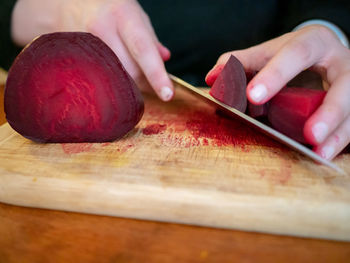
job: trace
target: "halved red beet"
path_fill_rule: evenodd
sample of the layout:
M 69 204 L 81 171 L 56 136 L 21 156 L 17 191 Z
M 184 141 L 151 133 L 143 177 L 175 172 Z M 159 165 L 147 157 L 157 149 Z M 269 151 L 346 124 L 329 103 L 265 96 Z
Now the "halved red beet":
M 99 142 L 112 141 L 121 137 L 131 130 L 139 121 L 143 115 L 144 105 L 143 98 L 135 83 L 126 71 L 115 54 L 103 41 L 89 33 L 77 32 L 60 32 L 40 36 L 31 43 L 18 55 L 9 71 L 5 89 L 5 107 L 6 117 L 10 125 L 19 133 L 25 137 L 38 142 Z
M 246 77 L 245 72 L 243 66 L 238 59 L 231 55 L 231 56 L 218 76 L 215 81 L 210 91 L 210 95 L 229 106 L 233 107 L 242 112 L 245 112 L 247 106 L 246 87 Z
M 275 129 L 292 138 L 302 143 L 306 143 L 303 133 L 304 125 L 306 121 L 316 110 L 321 105 L 327 91 L 320 90 L 316 90 L 298 87 L 288 87 L 283 89 L 271 99 L 268 114 L 268 120 Z

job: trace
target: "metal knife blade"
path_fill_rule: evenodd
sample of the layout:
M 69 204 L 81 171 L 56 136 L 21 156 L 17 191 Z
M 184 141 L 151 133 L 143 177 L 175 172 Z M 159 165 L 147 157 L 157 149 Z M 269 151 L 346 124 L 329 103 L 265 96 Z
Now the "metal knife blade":
M 335 164 L 328 160 L 324 159 L 303 145 L 299 143 L 285 135 L 262 123 L 255 119 L 241 112 L 236 109 L 226 105 L 212 97 L 210 94 L 208 94 L 201 89 L 197 88 L 177 77 L 173 75 L 169 74 L 170 79 L 179 85 L 180 87 L 184 88 L 201 99 L 203 99 L 210 103 L 214 105 L 221 110 L 227 113 L 234 118 L 239 119 L 267 135 L 289 147 L 302 154 L 319 163 L 327 166 L 342 174 L 345 174 L 345 172 Z

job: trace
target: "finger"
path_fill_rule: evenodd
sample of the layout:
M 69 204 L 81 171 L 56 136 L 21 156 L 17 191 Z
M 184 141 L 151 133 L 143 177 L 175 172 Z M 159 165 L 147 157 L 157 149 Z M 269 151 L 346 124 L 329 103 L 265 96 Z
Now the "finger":
M 264 49 L 265 44 L 242 50 L 233 51 L 226 53 L 220 56 L 217 62 L 211 70 L 207 74 L 205 78 L 206 83 L 211 87 L 215 81 L 217 77 L 221 72 L 231 55 L 235 56 L 242 64 L 246 72 L 247 71 L 259 71 L 267 62 L 270 58 L 270 54 L 267 54 L 267 48 Z M 250 59 L 254 57 L 256 59 Z
M 114 21 L 113 17 L 113 13 L 104 12 L 99 16 L 102 16 L 106 19 L 95 19 L 87 25 L 87 31 L 97 36 L 105 42 L 114 52 L 119 59 L 126 70 L 133 79 L 137 78 L 140 74 L 140 70 L 137 64 L 131 56 L 128 50 L 122 41 L 117 33 L 116 28 L 110 25 Z
M 162 57 L 163 61 L 168 61 L 170 58 L 171 54 L 168 48 L 163 45 L 159 40 L 155 32 L 149 17 L 142 9 L 141 14 L 142 18 L 148 30 L 156 45 L 161 57 Z
M 224 64 L 218 64 L 206 75 L 205 80 L 207 84 L 207 85 L 211 87 L 214 83 L 224 67 Z
M 133 79 L 138 78 L 139 73 L 140 75 L 140 70 L 137 64 L 131 56 L 128 50 L 118 35 L 112 32 L 103 32 L 99 31 L 98 36 L 112 49 L 119 59 L 126 70 Z
M 254 78 L 249 84 L 247 88 L 247 96 L 250 101 L 255 104 L 261 104 L 266 102 L 272 97 L 293 78 L 299 73 L 305 69 L 319 62 L 321 58 L 325 56 L 326 51 L 326 46 L 320 41 L 316 42 L 314 38 L 311 34 L 305 34 L 298 38 L 294 38 L 283 46 L 281 48 L 277 53 L 263 68 Z
M 133 79 L 140 90 L 144 91 L 148 91 L 153 90 L 150 86 L 144 75 L 137 64 L 131 56 L 124 44 L 121 40 L 119 36 L 113 32 L 108 31 L 104 30 L 100 30 L 100 26 L 97 30 L 92 28 L 93 33 L 99 37 L 112 49 L 119 59 L 125 69 Z M 105 28 L 107 27 L 102 27 Z
M 158 42 L 156 43 L 157 47 L 157 48 L 161 57 L 163 61 L 168 61 L 170 59 L 171 55 L 171 53 L 168 48 L 163 45 L 162 43 Z
M 275 39 L 267 41 L 263 43 L 246 49 L 229 52 L 225 53 L 221 55 L 212 69 L 208 73 L 206 77 L 206 81 L 209 86 L 213 84 L 231 55 L 235 56 L 242 64 L 245 70 L 255 72 L 260 71 L 269 61 L 276 53 L 280 48 L 283 45 L 291 38 L 291 34 L 286 34 Z
M 118 17 L 117 29 L 120 34 L 121 38 L 127 47 L 131 55 L 137 63 L 145 75 L 148 81 L 162 100 L 167 101 L 171 99 L 174 94 L 173 85 L 168 76 L 163 62 L 152 37 L 149 32 L 138 10 L 131 5 L 126 4 L 119 8 L 117 13 Z
M 304 135 L 306 139 L 309 143 L 313 145 L 317 145 L 323 142 L 338 126 L 341 123 L 350 115 L 350 105 L 349 101 L 350 95 L 350 71 L 340 76 L 332 83 L 330 88 L 322 104 L 310 118 L 306 121 L 304 128 Z
M 348 116 L 346 120 L 324 141 L 321 145 L 314 147 L 314 151 L 322 157 L 329 160 L 333 159 L 338 153 L 339 153 L 349 144 L 350 140 L 350 116 Z

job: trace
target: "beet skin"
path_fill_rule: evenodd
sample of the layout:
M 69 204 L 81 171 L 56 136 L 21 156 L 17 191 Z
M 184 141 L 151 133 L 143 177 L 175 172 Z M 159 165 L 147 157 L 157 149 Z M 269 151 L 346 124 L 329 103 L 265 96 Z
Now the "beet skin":
M 25 137 L 38 142 L 99 142 L 112 141 L 120 138 L 136 126 L 143 114 L 144 106 L 143 98 L 134 81 L 125 70 L 116 55 L 103 41 L 89 33 L 77 32 L 61 32 L 39 36 L 18 55 L 9 71 L 5 89 L 5 111 L 7 119 L 12 128 Z
M 247 106 L 246 87 L 247 83 L 246 79 L 246 75 L 243 66 L 237 58 L 231 55 L 229 59 L 220 73 L 217 77 L 210 91 L 210 95 L 229 106 L 235 108 L 241 112 L 245 112 Z
M 303 133 L 303 129 L 306 121 L 317 109 L 321 105 L 326 94 L 327 91 L 310 89 L 298 87 L 288 87 L 283 89 L 271 99 L 268 112 L 268 119 L 272 126 L 277 130 L 297 141 L 302 143 L 306 143 Z

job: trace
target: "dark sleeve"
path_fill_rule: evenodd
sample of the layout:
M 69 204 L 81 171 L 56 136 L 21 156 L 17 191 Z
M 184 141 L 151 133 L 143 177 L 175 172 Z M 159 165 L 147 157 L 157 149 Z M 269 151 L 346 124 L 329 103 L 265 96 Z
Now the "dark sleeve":
M 4 0 L 0 2 L 0 58 L 0 65 L 3 69 L 8 70 L 14 59 L 21 49 L 21 48 L 16 46 L 13 42 L 11 36 L 11 17 L 13 8 L 17 0 Z
M 284 7 L 286 11 L 286 15 L 284 19 L 284 28 L 282 33 L 290 31 L 295 27 L 303 22 L 313 19 L 321 19 L 326 20 L 335 24 L 347 35 L 348 39 L 350 38 L 350 0 L 342 1 L 335 0 L 329 1 L 315 1 L 311 0 L 311 1 L 290 0 L 284 2 Z
M 172 54 L 171 58 L 166 64 L 167 70 L 171 73 L 180 77 L 195 85 L 201 86 L 205 86 L 204 79 L 206 74 L 216 62 L 219 56 L 223 53 L 232 50 L 245 48 L 262 42 L 277 36 L 281 31 L 281 23 L 277 22 L 279 17 L 279 0 L 248 0 L 242 1 L 222 0 L 218 1 L 208 0 L 191 0 L 181 1 L 159 0 L 138 0 L 146 12 L 150 17 L 154 28 L 157 35 L 161 42 L 169 48 Z

